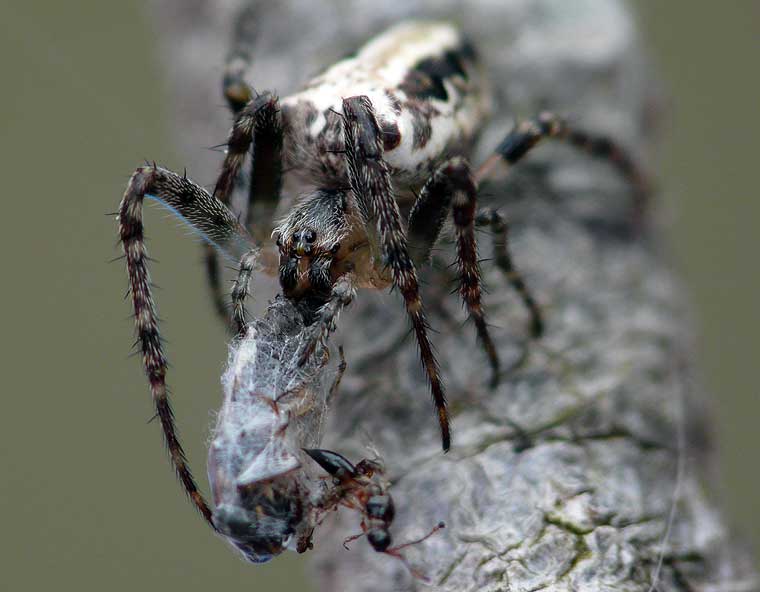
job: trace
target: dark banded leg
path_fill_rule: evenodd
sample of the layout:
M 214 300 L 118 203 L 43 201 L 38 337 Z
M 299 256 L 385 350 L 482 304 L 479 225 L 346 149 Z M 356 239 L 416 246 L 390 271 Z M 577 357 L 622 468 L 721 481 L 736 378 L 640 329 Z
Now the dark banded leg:
M 495 210 L 488 208 L 479 209 L 474 221 L 477 227 L 489 226 L 493 233 L 493 246 L 495 263 L 503 272 L 509 282 L 521 298 L 531 317 L 530 329 L 532 337 L 537 338 L 542 337 L 544 330 L 544 323 L 542 314 L 540 309 L 521 275 L 515 267 L 512 261 L 508 246 L 508 225 L 505 217 Z
M 281 181 L 282 126 L 277 97 L 267 92 L 256 96 L 243 107 L 237 114 L 227 142 L 227 152 L 213 194 L 224 203 L 228 202 L 246 155 L 253 145 L 252 158 L 251 199 L 265 199 L 276 202 L 279 197 Z
M 239 123 L 244 128 L 248 126 L 253 136 L 252 169 L 247 220 L 247 228 L 256 236 L 253 223 L 258 220 L 270 222 L 273 215 L 264 216 L 262 212 L 252 213 L 252 206 L 265 204 L 273 214 L 279 198 L 281 187 L 281 173 L 282 127 L 277 98 L 268 92 L 258 95 L 246 82 L 244 78 L 252 63 L 260 18 L 260 9 L 253 5 L 246 5 L 235 17 L 231 45 L 227 55 L 223 80 L 223 93 L 235 118 L 234 132 Z
M 282 129 L 277 98 L 267 92 L 255 97 L 239 110 L 228 139 L 227 152 L 213 195 L 227 205 L 246 156 L 252 146 L 252 171 L 249 190 L 249 201 L 246 218 L 246 226 L 260 241 L 267 239 L 281 189 L 281 175 Z M 212 249 L 206 249 L 206 266 L 208 278 L 217 313 L 226 321 L 227 313 L 218 260 Z M 257 228 L 257 220 L 262 227 Z
M 220 201 L 185 176 L 154 165 L 139 167 L 131 177 L 129 188 L 142 181 L 146 189 L 140 196 L 140 201 L 145 197 L 155 201 L 166 208 L 184 222 L 212 248 L 231 262 L 235 262 L 245 253 L 257 245 L 255 240 L 238 221 L 236 216 Z
M 328 257 L 313 260 L 309 270 L 311 287 L 315 292 L 330 293 L 330 300 L 322 307 L 318 323 L 324 326 L 308 345 L 298 364 L 303 365 L 314 350 L 319 340 L 326 337 L 334 328 L 335 321 L 340 310 L 351 302 L 355 295 L 352 278 L 348 275 L 341 278 L 332 286 L 329 274 L 332 259 Z M 232 303 L 232 329 L 236 335 L 241 336 L 245 334 L 247 327 L 247 314 L 244 303 L 249 293 L 250 280 L 253 270 L 262 269 L 271 273 L 272 267 L 260 266 L 260 250 L 254 247 L 241 258 L 236 279 L 231 293 Z M 283 289 L 295 282 L 296 268 L 291 264 L 297 261 L 292 258 L 288 263 L 287 271 L 281 267 L 279 272 Z
M 252 97 L 251 88 L 244 82 L 244 75 L 251 61 L 253 46 L 245 41 L 253 36 L 253 27 L 255 23 L 253 6 L 249 6 L 240 12 L 236 20 L 233 35 L 233 43 L 227 56 L 222 84 L 223 94 L 233 115 L 237 116 L 242 109 L 248 104 Z M 222 275 L 218 259 L 213 249 L 206 247 L 205 252 L 205 260 L 207 280 L 209 284 L 214 307 L 219 317 L 226 322 L 228 312 L 226 295 L 222 285 Z M 224 202 L 229 205 L 228 199 Z
M 369 231 L 374 220 L 385 264 L 390 268 L 394 285 L 401 293 L 416 336 L 423 365 L 429 382 L 434 403 L 436 407 L 444 452 L 450 448 L 450 428 L 444 388 L 437 361 L 427 334 L 427 325 L 414 264 L 410 256 L 398 206 L 395 200 L 388 166 L 383 159 L 383 146 L 382 135 L 371 103 L 365 95 L 343 99 L 344 135 L 347 167 L 350 186 L 363 214 L 372 218 L 365 220 Z
M 504 139 L 495 150 L 495 154 L 488 158 L 475 174 L 476 181 L 479 185 L 498 162 L 504 160 L 510 167 L 521 159 L 544 138 L 561 140 L 595 157 L 608 161 L 630 182 L 635 190 L 632 217 L 632 226 L 640 227 L 644 220 L 650 192 L 649 181 L 626 150 L 610 138 L 591 134 L 581 130 L 573 129 L 564 119 L 553 113 L 542 113 L 537 118 L 520 123 Z
M 334 398 L 338 394 L 341 382 L 347 368 L 347 364 L 344 353 L 344 348 L 340 345 L 338 349 L 340 362 L 339 362 L 334 379 L 327 396 L 326 401 L 326 407 L 329 409 Z
M 231 322 L 232 329 L 235 335 L 242 336 L 245 334 L 247 327 L 247 313 L 245 307 L 245 300 L 249 294 L 249 290 L 250 278 L 254 270 L 258 256 L 258 250 L 252 249 L 241 258 L 238 270 L 238 275 L 233 285 L 231 296 L 232 305 Z
M 275 275 L 277 268 L 276 259 L 267 260 L 266 254 L 262 254 L 261 250 L 256 245 L 243 255 L 240 259 L 238 267 L 238 274 L 233 284 L 231 295 L 232 312 L 230 316 L 231 328 L 235 336 L 244 336 L 247 330 L 248 322 L 248 317 L 245 307 L 245 299 L 250 295 L 250 280 L 254 271 L 263 271 L 271 275 Z
M 311 336 L 307 341 L 299 359 L 299 365 L 304 365 L 316 349 L 319 343 L 327 338 L 330 333 L 335 330 L 337 318 L 340 312 L 352 302 L 356 293 L 353 276 L 349 273 L 340 277 L 333 285 L 329 300 L 320 308 L 316 319 L 310 328 Z
M 215 311 L 218 317 L 226 322 L 229 313 L 228 308 L 228 301 L 222 286 L 222 272 L 217 253 L 211 245 L 204 245 L 204 262 L 206 270 L 206 276 L 211 294 L 212 304 Z
M 456 236 L 457 260 L 460 278 L 460 295 L 475 325 L 478 336 L 488 356 L 492 372 L 492 384 L 497 384 L 500 367 L 499 357 L 488 330 L 481 302 L 481 281 L 474 227 L 477 198 L 477 190 L 468 164 L 463 158 L 455 157 L 440 166 L 426 182 L 412 208 L 409 218 L 409 245 L 416 264 L 426 263 L 439 235 L 447 214 L 451 209 Z
M 145 246 L 142 217 L 143 202 L 146 197 L 154 199 L 176 212 L 207 240 L 228 254 L 234 253 L 242 243 L 250 247 L 250 238 L 229 210 L 200 187 L 183 177 L 154 166 L 138 168 L 130 180 L 119 208 L 119 236 L 125 254 L 137 335 L 137 342 L 164 437 L 175 470 L 185 490 L 200 513 L 213 528 L 212 515 L 208 505 L 198 488 L 190 469 L 176 431 L 165 380 L 167 364 L 159 331 L 157 311 L 151 292 L 151 284 L 147 264 L 148 258 Z
M 244 75 L 252 61 L 257 29 L 257 8 L 253 5 L 248 5 L 235 16 L 231 47 L 227 55 L 222 85 L 224 95 L 232 112 L 236 114 L 251 100 L 252 96 L 251 90 L 244 80 Z

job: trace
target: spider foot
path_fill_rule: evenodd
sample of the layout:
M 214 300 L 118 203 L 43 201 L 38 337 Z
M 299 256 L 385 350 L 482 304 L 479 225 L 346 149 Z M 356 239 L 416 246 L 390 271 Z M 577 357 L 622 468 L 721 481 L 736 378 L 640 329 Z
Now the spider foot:
M 307 338 L 306 343 L 300 355 L 298 362 L 298 366 L 303 366 L 307 363 L 322 341 L 325 333 L 321 329 L 315 331 Z

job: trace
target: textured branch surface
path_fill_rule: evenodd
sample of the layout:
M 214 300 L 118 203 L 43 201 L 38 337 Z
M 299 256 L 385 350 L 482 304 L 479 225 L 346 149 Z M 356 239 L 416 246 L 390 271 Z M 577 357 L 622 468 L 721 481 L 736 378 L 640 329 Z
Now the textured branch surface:
M 449 285 L 450 250 L 438 252 L 439 265 L 426 273 L 426 297 L 453 412 L 453 452 L 442 457 L 425 383 L 397 294 L 360 293 L 352 311 L 344 316 L 333 342 L 345 345 L 348 370 L 330 418 L 324 445 L 354 459 L 363 458 L 369 437 L 383 455 L 391 475 L 398 513 L 392 532 L 397 543 L 416 537 L 443 519 L 449 528 L 407 552 L 411 562 L 430 576 L 435 590 L 648 590 L 656 577 L 656 590 L 755 590 L 747 554 L 735 545 L 704 490 L 709 463 L 704 406 L 691 382 L 688 320 L 678 286 L 653 243 L 619 237 L 632 194 L 611 170 L 565 148 L 544 146 L 529 157 L 510 178 L 486 187 L 484 193 L 511 220 L 513 253 L 548 316 L 547 336 L 539 343 L 528 342 L 525 310 L 488 261 L 482 263 L 489 292 L 485 304 L 506 372 L 498 389 L 490 390 L 485 359 Z M 459 22 L 479 47 L 490 69 L 498 104 L 494 119 L 482 137 L 480 156 L 494 146 L 515 120 L 548 108 L 569 115 L 577 125 L 617 137 L 647 164 L 658 101 L 630 17 L 619 2 L 405 0 L 401 2 L 287 0 L 262 3 L 250 83 L 283 95 L 387 25 L 410 15 L 445 17 Z M 186 164 L 194 178 L 211 180 L 217 167 L 200 148 L 223 138 L 229 119 L 221 107 L 220 80 L 230 27 L 239 2 L 155 0 L 166 65 L 178 100 L 178 133 L 185 148 L 202 157 Z M 361 539 L 347 553 L 339 541 L 358 530 L 358 515 L 344 511 L 319 530 L 312 556 L 323 590 L 385 591 L 424 588 L 394 559 L 376 553 Z M 488 233 L 479 234 L 481 257 L 491 257 Z

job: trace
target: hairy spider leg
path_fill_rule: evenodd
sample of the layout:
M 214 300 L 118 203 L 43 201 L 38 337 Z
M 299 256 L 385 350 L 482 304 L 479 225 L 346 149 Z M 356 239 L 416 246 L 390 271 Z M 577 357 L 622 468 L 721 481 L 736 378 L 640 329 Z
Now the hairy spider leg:
M 409 217 L 409 245 L 416 264 L 421 265 L 429 260 L 431 251 L 440 234 L 447 214 L 451 210 L 456 236 L 457 263 L 459 269 L 460 295 L 475 325 L 478 336 L 487 354 L 492 369 L 492 383 L 497 382 L 500 366 L 498 353 L 489 333 L 481 302 L 482 288 L 474 226 L 477 198 L 477 189 L 468 163 L 462 157 L 454 157 L 441 165 L 426 182 L 412 208 Z
M 495 263 L 504 274 L 506 278 L 523 302 L 531 317 L 530 328 L 531 335 L 535 338 L 541 337 L 544 332 L 544 322 L 541 310 L 537 302 L 528 288 L 523 277 L 515 267 L 510 253 L 508 240 L 509 234 L 509 226 L 505 216 L 491 208 L 482 208 L 477 211 L 474 224 L 478 227 L 489 227 L 493 234 L 493 249 Z
M 153 165 L 138 168 L 130 179 L 119 208 L 119 237 L 125 254 L 137 336 L 137 342 L 164 437 L 174 468 L 187 494 L 207 522 L 214 528 L 211 510 L 199 490 L 189 467 L 175 427 L 172 409 L 169 401 L 165 379 L 168 364 L 163 349 L 156 306 L 151 291 L 151 283 L 147 265 L 148 257 L 145 245 L 142 215 L 143 202 L 146 197 L 154 199 L 184 220 L 208 242 L 232 258 L 243 246 L 246 250 L 253 245 L 253 240 L 228 209 L 202 188 L 182 176 Z
M 428 327 L 419 290 L 419 284 L 414 264 L 410 256 L 398 206 L 394 196 L 389 168 L 383 157 L 383 141 L 373 107 L 368 97 L 362 95 L 343 99 L 344 136 L 349 184 L 365 218 L 366 227 L 370 229 L 374 220 L 385 264 L 391 269 L 393 284 L 401 293 L 416 336 L 423 366 L 427 376 L 437 413 L 441 434 L 443 451 L 448 451 L 450 447 L 450 427 L 444 387 L 440 374 L 440 370 L 427 334 Z
M 213 193 L 216 198 L 227 204 L 248 151 L 252 148 L 252 173 L 250 195 L 252 200 L 264 198 L 276 202 L 279 197 L 281 181 L 282 125 L 277 96 L 265 92 L 255 97 L 237 114 L 227 141 L 227 152 Z
M 244 80 L 244 76 L 252 62 L 255 44 L 257 38 L 259 17 L 257 5 L 251 4 L 242 9 L 235 19 L 230 48 L 226 56 L 222 87 L 223 93 L 233 114 L 237 114 L 252 98 L 251 90 Z
M 553 113 L 544 112 L 537 117 L 518 124 L 502 141 L 497 147 L 494 154 L 486 160 L 476 173 L 475 177 L 478 184 L 490 173 L 498 162 L 503 160 L 510 166 L 518 162 L 544 138 L 561 140 L 593 156 L 610 162 L 634 188 L 634 199 L 630 225 L 637 230 L 643 225 L 651 192 L 649 180 L 627 151 L 616 142 L 607 137 L 572 128 L 565 119 Z
M 312 333 L 307 341 L 299 359 L 299 365 L 304 365 L 315 350 L 320 341 L 325 340 L 331 332 L 335 330 L 338 314 L 352 302 L 356 294 L 354 278 L 350 272 L 339 278 L 334 284 L 328 301 L 319 308 L 317 319 L 313 324 L 311 329 Z
M 341 344 L 338 348 L 340 362 L 339 362 L 333 382 L 327 396 L 326 403 L 327 408 L 330 408 L 335 397 L 339 391 L 341 382 L 347 368 L 347 363 L 345 358 L 343 346 Z
M 243 9 L 235 21 L 230 49 L 227 55 L 222 85 L 223 93 L 236 120 L 246 107 L 255 115 L 256 120 L 253 125 L 253 134 L 252 171 L 249 188 L 249 203 L 245 226 L 260 240 L 264 239 L 256 234 L 254 224 L 257 219 L 271 223 L 280 196 L 282 177 L 282 158 L 283 132 L 277 97 L 267 91 L 259 95 L 245 82 L 244 76 L 251 67 L 260 18 L 260 11 L 256 5 L 250 5 Z
M 280 192 L 282 183 L 282 155 L 283 131 L 277 97 L 266 92 L 254 97 L 238 111 L 227 141 L 227 152 L 214 191 L 214 196 L 226 205 L 230 205 L 230 197 L 237 181 L 247 153 L 251 152 L 252 168 L 249 190 L 249 202 L 246 215 L 246 228 L 260 240 L 267 240 Z M 217 313 L 223 320 L 227 318 L 226 304 L 217 255 L 211 248 L 206 248 L 206 265 L 207 275 Z
M 332 257 L 323 257 L 312 265 L 309 271 L 312 286 L 326 286 L 331 290 L 327 302 L 320 307 L 316 321 L 312 325 L 311 334 L 299 358 L 299 365 L 304 365 L 315 350 L 319 342 L 327 337 L 334 329 L 339 313 L 355 299 L 356 289 L 353 275 L 349 273 L 342 276 L 330 287 L 329 271 L 332 261 Z M 232 318 L 234 331 L 240 335 L 245 332 L 247 325 L 247 315 L 244 303 L 249 291 L 249 284 L 252 271 L 257 268 L 259 253 L 257 249 L 253 249 L 240 260 L 238 275 L 233 285 L 232 294 Z
M 262 252 L 258 245 L 248 250 L 240 259 L 238 267 L 238 274 L 233 284 L 231 292 L 231 302 L 232 306 L 231 317 L 231 326 L 235 336 L 243 336 L 247 330 L 248 322 L 248 317 L 245 305 L 245 300 L 250 293 L 250 279 L 254 271 L 263 271 L 271 276 L 277 273 L 276 260 L 268 260 L 262 256 Z
M 247 328 L 247 312 L 245 308 L 245 300 L 249 294 L 250 278 L 255 269 L 258 257 L 258 250 L 252 249 L 241 258 L 238 269 L 238 275 L 233 285 L 231 292 L 232 311 L 231 316 L 232 329 L 236 336 L 243 336 Z

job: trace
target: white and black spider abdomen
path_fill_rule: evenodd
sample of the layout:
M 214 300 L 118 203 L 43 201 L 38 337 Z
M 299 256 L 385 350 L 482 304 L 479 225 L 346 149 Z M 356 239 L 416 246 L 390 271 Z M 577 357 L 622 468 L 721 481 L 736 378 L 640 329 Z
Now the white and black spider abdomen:
M 311 81 L 299 92 L 282 99 L 282 112 L 285 131 L 285 167 L 306 183 L 321 186 L 330 186 L 346 178 L 343 153 L 342 99 L 363 94 L 370 99 L 383 134 L 384 156 L 400 189 L 421 184 L 436 166 L 449 156 L 467 153 L 489 110 L 489 95 L 485 79 L 473 48 L 454 26 L 446 23 L 406 22 L 392 28 L 367 43 L 355 54 L 339 62 Z

